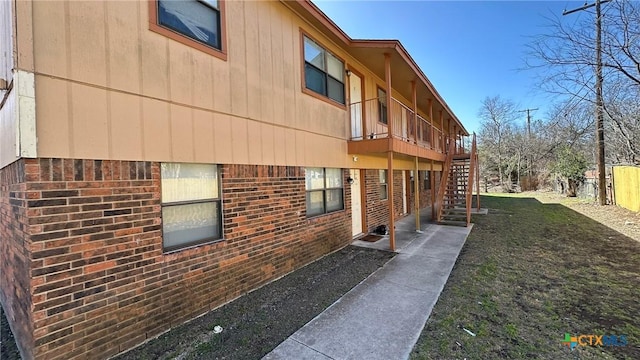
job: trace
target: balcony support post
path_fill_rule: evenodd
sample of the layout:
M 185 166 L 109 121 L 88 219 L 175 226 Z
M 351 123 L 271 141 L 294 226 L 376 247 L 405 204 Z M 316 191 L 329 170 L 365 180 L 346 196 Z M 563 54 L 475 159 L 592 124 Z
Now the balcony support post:
M 419 160 L 417 154 L 415 157 L 414 184 L 414 197 L 415 219 L 416 231 L 420 231 L 420 213 L 419 194 L 420 190 L 419 183 Z M 416 144 L 418 146 L 418 131 L 417 96 L 417 92 L 416 81 L 412 80 L 412 96 L 414 127 L 414 133 Z
M 385 67 L 385 78 L 386 102 L 387 106 L 386 109 L 387 113 L 387 117 L 388 137 L 392 138 L 393 129 L 392 108 L 392 91 L 391 80 L 392 82 L 391 73 L 391 53 L 384 53 Z M 390 141 L 389 146 L 391 151 L 392 146 Z
M 420 197 L 419 196 L 420 192 L 419 179 L 419 160 L 418 156 L 415 157 L 414 182 L 414 199 L 415 219 L 416 231 L 420 231 L 421 224 L 420 223 L 420 205 L 419 201 Z
M 459 144 L 459 140 L 457 128 L 457 126 L 454 122 L 453 126 L 453 130 L 452 134 L 455 147 L 454 148 L 454 152 L 455 154 L 459 154 L 460 153 Z M 450 124 L 451 123 L 451 119 L 449 119 Z
M 392 109 L 391 62 L 391 53 L 384 53 L 386 90 L 387 114 L 388 138 L 389 138 L 387 154 L 388 161 L 387 168 L 388 203 L 389 219 L 389 232 L 390 250 L 394 252 L 396 248 L 395 241 L 394 201 L 393 162 L 393 145 L 392 140 L 393 126 Z
M 452 133 L 452 127 L 451 120 L 448 116 L 447 119 L 447 139 L 448 137 L 447 149 L 450 150 L 450 144 L 453 140 Z M 455 143 L 453 148 L 454 154 L 455 152 Z
M 446 149 L 447 149 L 445 142 L 445 138 L 444 123 L 443 111 L 441 109 L 439 112 L 439 120 L 441 128 L 440 136 L 441 140 L 441 151 L 442 153 L 446 153 Z
M 394 201 L 393 162 L 393 151 L 387 151 L 388 159 L 387 177 L 388 197 L 387 197 L 389 212 L 389 243 L 391 251 L 395 251 L 396 247 L 395 240 L 395 230 L 394 207 Z
M 430 143 L 430 147 L 431 149 L 435 149 L 435 130 L 433 114 L 433 100 L 430 98 L 427 100 L 428 104 L 429 120 L 431 127 L 430 135 L 431 139 L 429 139 Z
M 436 199 L 435 183 L 434 164 L 434 160 L 431 160 L 430 165 L 430 176 L 431 198 L 431 202 L 432 214 L 431 216 L 432 220 L 436 220 L 436 205 L 435 207 Z M 440 199 L 437 200 L 440 201 Z

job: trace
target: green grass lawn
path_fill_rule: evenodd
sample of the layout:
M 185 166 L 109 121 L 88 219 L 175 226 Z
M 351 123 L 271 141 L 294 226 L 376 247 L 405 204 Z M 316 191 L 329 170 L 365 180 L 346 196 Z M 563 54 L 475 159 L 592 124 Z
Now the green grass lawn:
M 483 207 L 489 208 L 489 214 L 473 216 L 474 227 L 460 255 L 451 275 L 413 352 L 412 359 L 491 359 L 499 358 L 583 359 L 640 359 L 640 243 L 560 204 L 543 204 L 532 198 L 504 196 L 484 196 L 481 201 Z M 562 344 L 565 334 L 626 335 L 627 346 L 578 346 L 572 351 Z M 472 336 L 462 329 L 467 329 L 477 336 Z

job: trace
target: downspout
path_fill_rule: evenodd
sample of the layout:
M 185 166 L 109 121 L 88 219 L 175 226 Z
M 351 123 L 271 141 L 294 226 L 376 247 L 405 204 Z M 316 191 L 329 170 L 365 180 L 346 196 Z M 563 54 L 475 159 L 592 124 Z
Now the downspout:
M 435 149 L 435 129 L 433 116 L 433 112 L 432 99 L 428 98 L 430 99 L 427 99 L 428 103 L 429 120 L 431 127 L 431 132 L 430 147 L 431 149 Z

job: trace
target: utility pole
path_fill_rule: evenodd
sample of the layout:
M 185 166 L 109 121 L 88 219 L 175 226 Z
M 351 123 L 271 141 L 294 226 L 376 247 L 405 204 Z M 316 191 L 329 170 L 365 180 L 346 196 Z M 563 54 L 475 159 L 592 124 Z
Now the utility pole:
M 528 136 L 529 140 L 531 136 L 531 129 L 530 125 L 531 119 L 530 112 L 533 111 L 538 110 L 538 108 L 529 109 L 529 108 L 527 109 L 517 111 L 520 112 L 526 112 L 527 114 L 527 122 Z
M 526 112 L 527 114 L 527 140 L 529 147 L 531 144 L 531 117 L 530 112 L 538 110 L 538 108 L 529 108 L 522 110 L 517 111 L 519 112 Z M 532 166 L 530 159 L 530 152 L 531 154 L 530 150 L 526 157 L 527 162 L 528 178 L 528 183 L 531 184 L 532 168 L 531 170 Z
M 612 0 L 595 0 L 594 4 L 585 4 L 584 6 L 568 11 L 564 10 L 563 15 L 567 15 L 572 13 L 590 8 L 595 6 L 596 10 L 596 42 L 595 46 L 596 50 L 596 83 L 595 87 L 596 95 L 596 107 L 595 111 L 596 119 L 596 148 L 597 146 L 596 158 L 598 173 L 598 197 L 599 205 L 606 205 L 606 180 L 605 167 L 604 144 L 603 106 L 602 85 L 603 80 L 602 71 L 601 36 L 601 5 Z

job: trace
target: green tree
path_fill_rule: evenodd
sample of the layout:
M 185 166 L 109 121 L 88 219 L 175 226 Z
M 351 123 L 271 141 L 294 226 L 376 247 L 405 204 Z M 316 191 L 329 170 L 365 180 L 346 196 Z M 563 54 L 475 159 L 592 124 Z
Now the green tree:
M 572 197 L 576 196 L 577 187 L 585 181 L 585 172 L 588 167 L 588 163 L 584 155 L 580 152 L 566 145 L 558 151 L 556 161 L 554 165 L 554 171 L 567 179 L 568 186 L 567 191 L 567 196 Z

